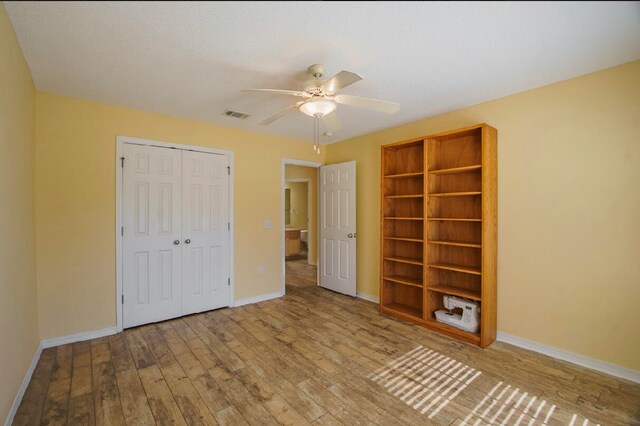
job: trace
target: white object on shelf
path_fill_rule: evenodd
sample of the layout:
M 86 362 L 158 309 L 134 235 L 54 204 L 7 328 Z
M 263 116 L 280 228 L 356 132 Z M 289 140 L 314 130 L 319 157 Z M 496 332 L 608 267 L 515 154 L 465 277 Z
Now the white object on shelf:
M 480 323 L 479 318 L 479 306 L 477 302 L 450 295 L 446 295 L 443 297 L 444 305 L 447 310 L 439 310 L 435 312 L 436 320 L 463 330 L 474 333 L 478 332 Z M 462 315 L 453 313 L 452 310 L 456 308 L 461 308 L 463 312 Z

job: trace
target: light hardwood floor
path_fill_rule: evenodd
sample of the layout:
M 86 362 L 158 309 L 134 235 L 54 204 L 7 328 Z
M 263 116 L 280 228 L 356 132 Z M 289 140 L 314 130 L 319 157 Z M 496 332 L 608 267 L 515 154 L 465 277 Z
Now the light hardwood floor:
M 285 261 L 285 267 L 286 281 L 287 285 L 300 288 L 308 288 L 317 286 L 317 269 L 315 266 L 309 265 L 307 259 L 302 257 L 300 258 L 295 258 Z
M 314 272 L 292 263 L 297 272 L 286 275 L 290 283 L 284 298 L 231 309 L 223 309 L 127 330 L 117 335 L 44 350 L 13 424 L 196 424 L 261 425 L 266 424 L 369 425 L 431 424 L 444 425 L 480 424 L 617 425 L 640 424 L 640 386 L 497 342 L 485 350 L 437 335 L 421 327 L 380 315 L 376 304 L 340 295 L 297 280 L 296 275 L 308 276 Z

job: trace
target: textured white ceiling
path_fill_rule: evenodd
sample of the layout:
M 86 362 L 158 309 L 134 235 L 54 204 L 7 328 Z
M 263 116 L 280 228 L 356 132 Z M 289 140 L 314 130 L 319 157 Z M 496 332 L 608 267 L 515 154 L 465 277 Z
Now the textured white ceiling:
M 327 78 L 343 69 L 358 73 L 365 79 L 345 89 L 342 93 L 399 102 L 401 109 L 395 116 L 338 105 L 337 113 L 344 127 L 322 142 L 333 142 L 603 69 L 640 58 L 640 2 L 109 2 L 8 2 L 4 3 L 28 63 L 37 89 L 67 96 L 117 104 L 229 126 L 312 141 L 313 119 L 297 111 L 267 127 L 257 124 L 300 98 L 240 92 L 244 88 L 300 89 L 308 66 L 315 63 L 326 64 Z M 228 108 L 252 115 L 243 121 L 221 115 Z

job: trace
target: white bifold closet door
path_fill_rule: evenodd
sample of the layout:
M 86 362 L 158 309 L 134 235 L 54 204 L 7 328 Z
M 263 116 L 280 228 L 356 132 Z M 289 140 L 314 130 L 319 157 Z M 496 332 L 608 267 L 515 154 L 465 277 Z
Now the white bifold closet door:
M 123 324 L 125 328 L 226 306 L 230 304 L 229 269 L 229 192 L 228 155 L 223 155 L 124 143 L 123 194 Z
M 228 156 L 187 151 L 182 151 L 183 174 L 182 211 L 182 232 L 183 236 L 182 259 L 182 298 L 183 314 L 198 312 L 229 306 L 229 191 Z

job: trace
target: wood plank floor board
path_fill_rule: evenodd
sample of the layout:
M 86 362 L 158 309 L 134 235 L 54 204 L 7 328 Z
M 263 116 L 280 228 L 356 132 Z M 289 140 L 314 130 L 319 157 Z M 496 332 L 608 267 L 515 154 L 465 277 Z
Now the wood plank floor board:
M 178 363 L 176 362 L 160 368 L 168 387 L 173 395 L 174 399 L 179 407 L 186 422 L 190 425 L 216 425 L 217 423 L 214 418 L 207 405 L 202 399 L 191 381 Z
M 91 425 L 95 424 L 95 415 L 92 392 L 93 386 L 91 364 L 91 346 L 88 341 L 73 343 L 72 378 L 69 399 L 68 417 L 67 421 L 69 424 L 86 425 Z
M 119 333 L 108 337 L 109 346 L 110 346 L 112 360 L 116 373 L 132 369 L 136 370 L 136 367 L 124 333 Z
M 68 417 L 66 424 L 75 425 L 85 425 L 87 426 L 96 424 L 93 396 L 91 393 L 70 398 L 69 404 Z
M 126 423 L 130 425 L 143 424 L 145 425 L 156 424 L 146 395 L 144 391 L 139 375 L 136 369 L 129 369 L 116 373 L 116 378 L 118 386 L 123 413 Z
M 223 382 L 219 382 L 210 374 L 204 368 L 193 354 L 182 354 L 177 356 L 178 361 L 186 373 L 189 379 L 201 398 L 208 407 L 210 412 L 214 414 L 227 408 L 231 405 L 222 390 Z
M 59 425 L 66 424 L 68 420 L 68 412 L 70 395 L 73 360 L 73 344 L 67 344 L 56 347 L 56 352 L 47 393 L 44 404 L 41 423 L 48 425 Z
M 219 317 L 224 317 L 224 315 L 216 312 L 212 312 L 198 317 L 202 323 L 206 326 L 213 335 L 243 362 L 256 357 L 257 356 L 253 349 L 246 345 L 227 330 L 225 328 Z
M 56 355 L 51 375 L 51 380 L 54 381 L 70 378 L 72 374 L 73 352 L 73 344 L 65 344 L 67 345 L 56 346 Z
M 93 386 L 92 393 L 94 401 L 94 412 L 96 421 L 96 425 L 124 425 L 125 422 L 116 381 L 115 369 L 112 360 L 108 338 L 98 338 L 90 341 L 91 347 L 91 358 L 92 382 Z
M 250 425 L 247 422 L 235 406 L 231 405 L 225 409 L 220 411 L 215 414 L 215 418 L 218 423 L 222 426 L 237 426 Z
M 156 361 L 155 358 L 142 334 L 142 328 L 136 328 L 130 329 L 124 331 L 129 349 L 132 355 L 136 368 L 141 369 L 156 365 Z
M 142 335 L 158 366 L 163 367 L 176 363 L 175 357 L 154 324 L 142 327 L 141 330 Z
M 327 412 L 310 397 L 299 389 L 276 370 L 273 368 L 273 364 L 267 362 L 260 358 L 252 360 L 248 361 L 248 367 L 250 368 L 267 382 L 271 384 L 277 392 L 295 408 L 308 422 L 313 422 Z
M 222 327 L 245 345 L 253 350 L 253 352 L 259 355 L 270 351 L 270 348 L 246 330 L 236 324 L 227 314 L 218 318 Z
M 194 316 L 185 318 L 185 322 L 193 331 L 207 346 L 213 354 L 222 361 L 222 362 L 229 370 L 233 371 L 244 367 L 245 365 L 241 359 L 231 350 L 213 333 L 207 328 L 207 326 Z
M 287 261 L 287 296 L 233 309 L 221 309 L 130 329 L 116 335 L 43 350 L 14 419 L 14 425 L 60 424 L 87 425 L 204 424 L 239 425 L 285 424 L 344 425 L 440 425 L 531 424 L 551 426 L 562 425 L 640 425 L 640 385 L 499 342 L 484 350 L 389 316 L 381 315 L 376 304 L 332 292 L 315 286 L 316 270 L 301 259 Z
M 317 382 L 312 379 L 308 379 L 296 385 L 303 391 L 317 402 L 322 407 L 339 421 L 346 425 L 360 425 L 381 424 L 372 422 L 370 418 L 365 417 L 365 413 L 355 410 L 341 399 L 337 397 Z
M 73 344 L 72 377 L 70 393 L 70 397 L 72 398 L 92 393 L 92 388 L 91 355 L 91 346 L 89 342 L 86 341 Z
M 317 426 L 337 426 L 344 425 L 341 423 L 336 419 L 328 413 L 326 413 L 312 423 L 312 425 Z
M 307 420 L 276 391 L 272 386 L 248 366 L 235 372 L 236 376 L 240 381 L 249 391 L 269 412 L 280 424 L 287 425 L 308 425 Z
M 166 425 L 185 425 L 187 424 L 160 370 L 156 364 L 152 366 L 137 370 L 148 399 L 149 405 L 157 424 Z
M 234 377 L 226 381 L 223 391 L 227 397 L 238 410 L 250 425 L 278 425 L 278 421 L 274 418 L 258 399 L 257 400 L 234 374 Z
M 183 339 L 181 337 L 179 333 L 175 330 L 170 322 L 166 322 L 158 325 L 159 330 L 167 345 L 173 354 L 176 358 L 180 355 L 191 353 L 190 349 Z
M 232 376 L 232 372 L 225 365 L 209 348 L 202 340 L 196 337 L 196 338 L 188 340 L 186 343 L 190 348 L 193 354 L 207 371 L 218 381 L 222 382 L 231 378 Z
M 383 408 L 374 403 L 365 395 L 361 394 L 359 390 L 355 390 L 346 386 L 341 382 L 330 387 L 328 391 L 344 402 L 348 404 L 351 408 L 366 412 L 365 416 L 371 419 L 376 423 L 386 425 L 399 425 L 406 424 L 402 420 L 390 414 Z
M 42 351 L 40 358 L 35 368 L 28 386 L 14 418 L 13 425 L 30 425 L 39 424 L 42 416 L 42 412 L 50 381 L 57 348 L 47 348 Z
M 66 377 L 50 382 L 47 393 L 44 405 L 41 424 L 46 425 L 61 425 L 66 424 L 68 419 L 69 393 L 71 382 L 71 377 Z
M 315 380 L 321 382 L 323 386 L 328 387 L 336 383 L 339 379 L 322 369 L 318 369 L 314 364 L 291 348 L 290 346 L 275 338 L 279 331 L 274 329 L 271 339 L 264 343 L 277 355 L 276 358 L 282 359 L 294 371 L 301 373 L 302 377 L 296 380 L 297 383 L 309 377 L 314 377 Z M 247 328 L 244 321 L 238 324 L 251 333 L 251 328 Z

